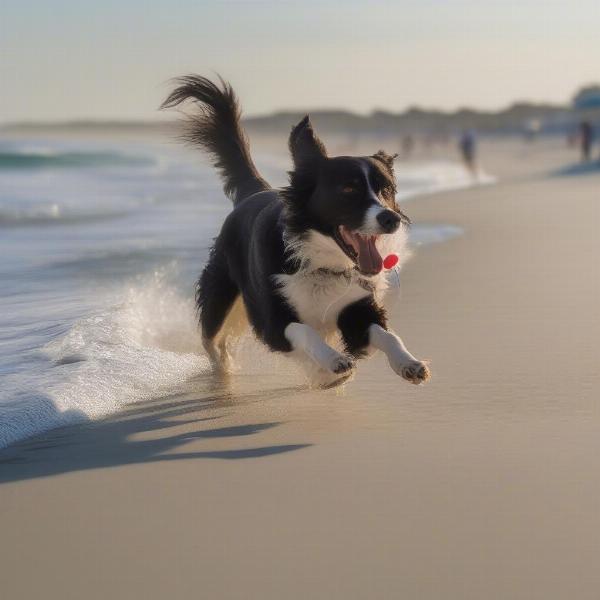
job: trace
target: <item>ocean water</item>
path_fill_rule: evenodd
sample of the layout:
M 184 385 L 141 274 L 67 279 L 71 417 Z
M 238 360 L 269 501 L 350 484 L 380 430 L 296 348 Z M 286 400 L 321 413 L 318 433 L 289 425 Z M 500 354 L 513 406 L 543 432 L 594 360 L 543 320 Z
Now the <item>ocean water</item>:
M 0 139 L 0 447 L 47 429 L 113 412 L 126 404 L 183 390 L 189 381 L 209 371 L 197 331 L 193 297 L 195 281 L 208 254 L 209 247 L 230 207 L 215 175 L 199 154 L 168 144 L 149 142 L 91 141 L 70 139 Z M 470 177 L 458 163 L 440 161 L 397 166 L 399 198 L 414 201 L 419 194 L 473 185 Z M 442 242 L 461 233 L 457 228 L 442 224 L 412 228 L 412 245 Z M 275 186 L 285 182 L 286 159 L 263 154 L 256 157 L 260 170 Z

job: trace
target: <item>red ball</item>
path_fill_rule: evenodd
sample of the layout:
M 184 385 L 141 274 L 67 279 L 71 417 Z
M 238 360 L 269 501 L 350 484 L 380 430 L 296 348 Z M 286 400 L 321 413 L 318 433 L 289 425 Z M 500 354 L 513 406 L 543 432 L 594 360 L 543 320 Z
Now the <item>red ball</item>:
M 383 265 L 385 269 L 390 269 L 394 267 L 398 262 L 399 258 L 396 254 L 391 254 L 387 256 L 386 256 L 383 262 Z

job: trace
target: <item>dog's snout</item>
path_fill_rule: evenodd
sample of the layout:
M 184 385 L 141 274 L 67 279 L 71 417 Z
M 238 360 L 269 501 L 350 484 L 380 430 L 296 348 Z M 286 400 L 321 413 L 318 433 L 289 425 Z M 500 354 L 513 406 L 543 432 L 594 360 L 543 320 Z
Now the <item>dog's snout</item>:
M 400 225 L 401 219 L 399 215 L 393 211 L 385 209 L 381 211 L 377 214 L 376 219 L 382 229 L 384 233 L 392 233 L 396 231 Z

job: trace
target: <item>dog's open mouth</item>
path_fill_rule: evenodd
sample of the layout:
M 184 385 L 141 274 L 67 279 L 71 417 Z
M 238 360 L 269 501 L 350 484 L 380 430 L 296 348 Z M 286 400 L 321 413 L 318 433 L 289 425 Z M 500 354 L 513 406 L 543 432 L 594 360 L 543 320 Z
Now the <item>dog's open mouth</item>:
M 335 231 L 334 238 L 340 247 L 344 252 L 356 265 L 359 271 L 365 275 L 375 275 L 381 272 L 383 265 L 383 259 L 376 246 L 377 236 L 373 235 L 369 236 L 362 235 L 341 225 Z

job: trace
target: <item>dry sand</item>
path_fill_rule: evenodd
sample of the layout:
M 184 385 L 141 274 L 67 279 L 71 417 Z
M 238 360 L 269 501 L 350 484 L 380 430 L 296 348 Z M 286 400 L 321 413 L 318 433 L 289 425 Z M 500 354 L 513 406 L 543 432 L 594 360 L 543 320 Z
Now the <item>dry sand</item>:
M 394 309 L 393 323 L 415 355 L 431 358 L 434 380 L 418 389 L 396 378 L 381 357 L 361 364 L 357 377 L 341 392 L 307 392 L 288 385 L 284 370 L 270 376 L 238 375 L 229 392 L 219 383 L 199 379 L 195 394 L 135 405 L 126 413 L 98 422 L 56 431 L 0 453 L 0 582 L 3 598 L 158 598 L 394 598 L 428 600 L 597 599 L 600 595 L 600 416 L 599 412 L 600 276 L 600 173 L 553 177 L 547 175 L 572 158 L 557 143 L 525 146 L 506 143 L 483 147 L 487 170 L 503 178 L 499 185 L 437 195 L 409 203 L 406 208 L 416 222 L 452 223 L 465 229 L 464 237 L 420 250 L 403 273 L 403 297 Z

